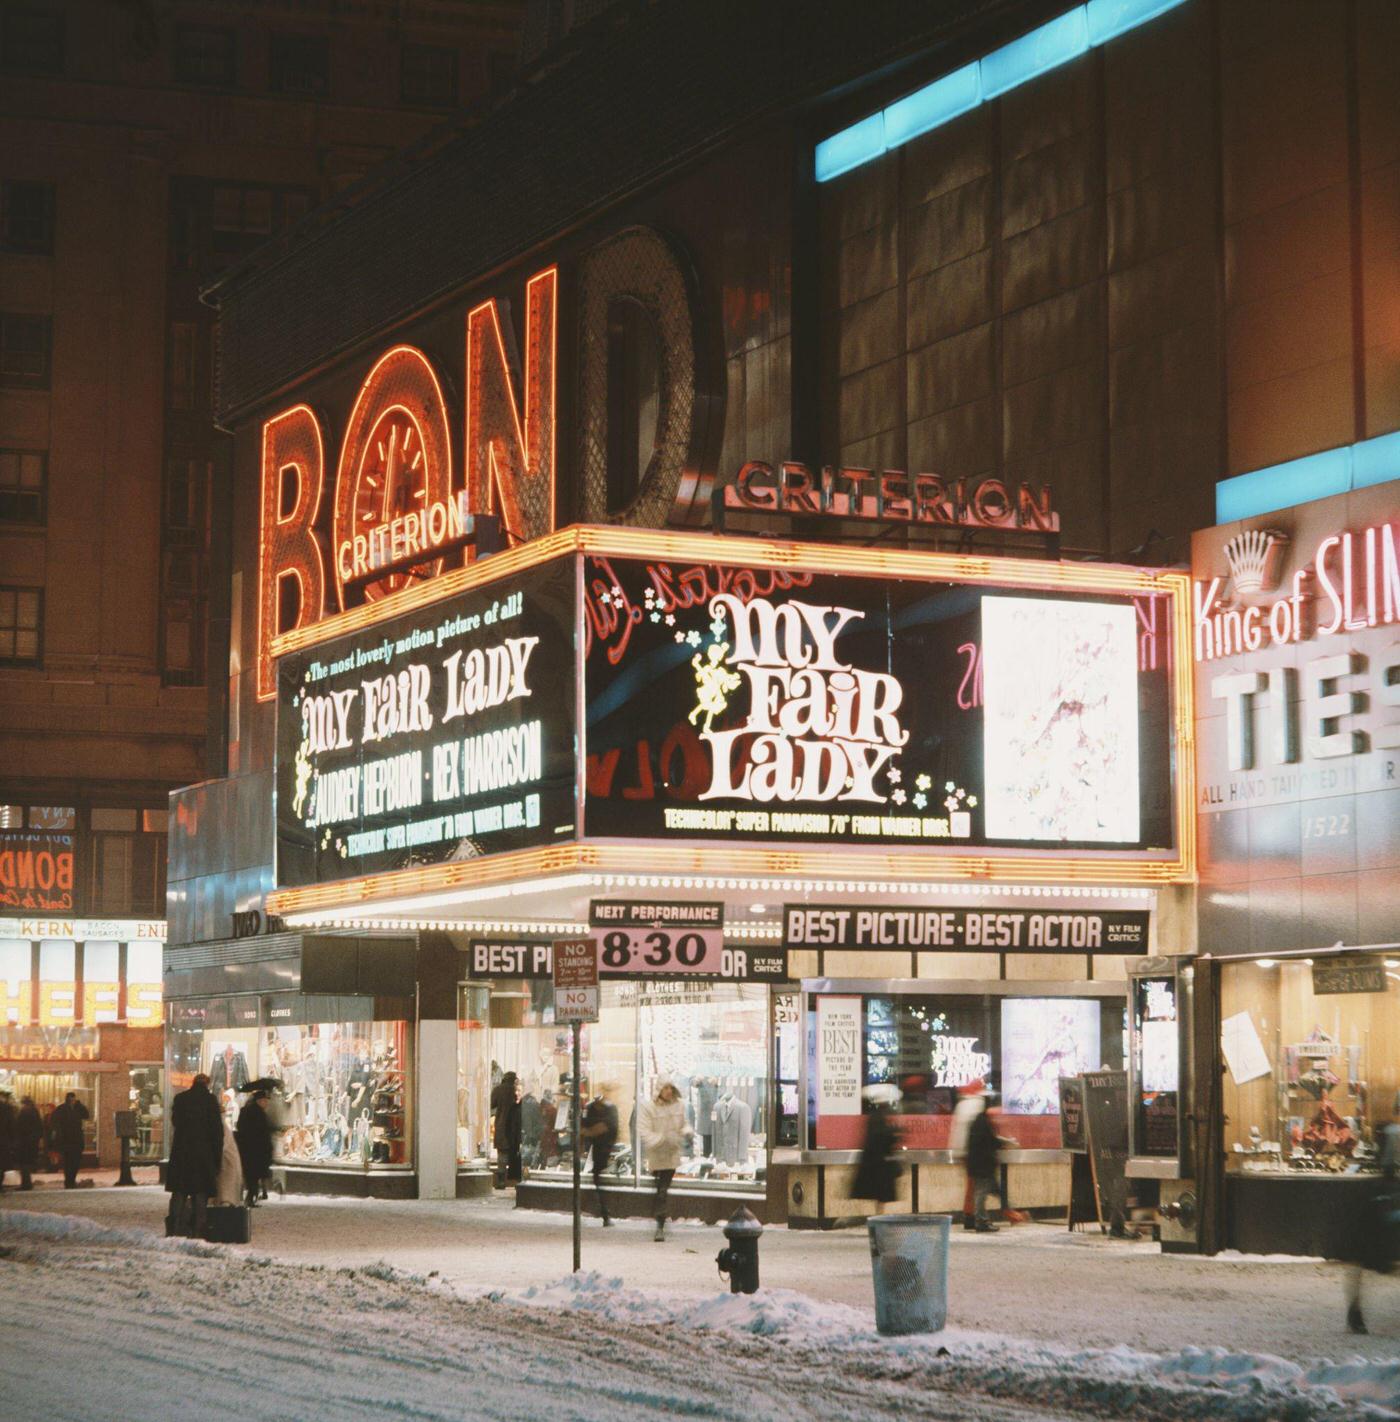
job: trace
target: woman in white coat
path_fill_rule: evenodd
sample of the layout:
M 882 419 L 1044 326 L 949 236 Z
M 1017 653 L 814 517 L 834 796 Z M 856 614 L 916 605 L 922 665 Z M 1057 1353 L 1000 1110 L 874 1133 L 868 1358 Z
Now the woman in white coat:
M 234 1132 L 226 1118 L 223 1122 L 223 1146 L 215 1193 L 209 1204 L 216 1206 L 241 1205 L 244 1201 L 244 1183 L 241 1160 Z
M 692 1132 L 685 1119 L 685 1106 L 677 1089 L 668 1077 L 658 1079 L 652 1099 L 643 1102 L 639 1113 L 638 1132 L 648 1168 L 655 1179 L 654 1213 L 657 1225 L 654 1240 L 664 1241 L 670 1183 L 681 1160 L 683 1142 Z

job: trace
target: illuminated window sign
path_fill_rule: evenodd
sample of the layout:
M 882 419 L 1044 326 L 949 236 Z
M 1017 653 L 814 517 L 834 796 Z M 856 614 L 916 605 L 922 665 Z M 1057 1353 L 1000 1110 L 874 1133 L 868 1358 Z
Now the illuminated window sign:
M 277 746 L 278 882 L 289 887 L 463 859 L 556 841 L 574 831 L 574 569 L 558 560 L 450 601 L 440 602 L 280 660 Z
M 73 909 L 74 839 L 72 834 L 20 829 L 0 832 L 0 907 L 37 912 L 65 912 Z
M 752 569 L 659 565 L 610 558 L 585 562 L 586 697 L 585 831 L 590 836 L 721 838 L 905 845 L 1156 850 L 1172 847 L 1169 618 L 1165 599 L 1025 593 L 1004 589 Z

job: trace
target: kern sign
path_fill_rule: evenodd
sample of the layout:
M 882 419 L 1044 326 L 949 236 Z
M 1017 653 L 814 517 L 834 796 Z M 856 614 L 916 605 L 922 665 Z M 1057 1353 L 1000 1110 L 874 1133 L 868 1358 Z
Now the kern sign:
M 529 852 L 532 873 L 574 864 L 650 873 L 667 853 L 699 866 L 757 849 L 814 855 L 868 848 L 925 853 L 928 871 L 993 878 L 1042 874 L 1169 879 L 1190 875 L 1193 846 L 1180 743 L 1191 683 L 1179 655 L 1189 612 L 1184 574 L 849 548 L 576 526 L 341 613 L 287 647 L 279 668 L 277 788 L 279 914 L 340 900 L 330 884 L 404 872 L 417 892 L 498 872 L 485 863 L 502 852 Z M 343 891 L 362 902 L 394 891 L 381 881 Z

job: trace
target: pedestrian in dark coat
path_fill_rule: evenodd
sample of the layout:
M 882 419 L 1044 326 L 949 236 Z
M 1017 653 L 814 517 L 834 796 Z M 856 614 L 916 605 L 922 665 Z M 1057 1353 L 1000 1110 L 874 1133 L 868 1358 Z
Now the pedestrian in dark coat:
M 852 1198 L 875 1200 L 882 1206 L 896 1199 L 901 1166 L 894 1157 L 899 1144 L 893 1108 L 899 1097 L 898 1088 L 876 1086 L 865 1089 L 866 1099 L 873 1103 L 871 1111 L 865 1115 L 866 1130 L 865 1139 L 851 1191 Z
M 977 1232 L 996 1232 L 998 1227 L 991 1221 L 987 1211 L 987 1200 L 992 1195 L 1001 1193 L 998 1177 L 999 1155 L 1001 1148 L 1015 1143 L 998 1135 L 989 1112 L 987 1098 L 983 1097 L 982 1108 L 969 1124 L 966 1149 L 966 1170 L 973 1184 L 974 1202 L 974 1227 Z
M 496 1183 L 499 1187 L 522 1180 L 522 1113 L 516 1073 L 507 1070 L 493 1093 L 494 1120 L 493 1125 L 493 1141 L 496 1151 Z
M 38 1166 L 44 1131 L 43 1122 L 38 1109 L 31 1097 L 24 1096 L 17 1116 L 16 1131 L 16 1161 L 21 1177 L 20 1190 L 25 1191 L 33 1189 L 32 1173 Z
M 0 1190 L 3 1190 L 5 1175 L 9 1170 L 17 1168 L 17 1114 L 9 1092 L 0 1092 Z
M 75 1188 L 85 1142 L 83 1123 L 91 1117 L 87 1108 L 71 1090 L 66 1094 L 65 1099 L 53 1112 L 49 1125 L 50 1146 L 63 1158 L 64 1188 Z
M 1400 1259 L 1400 1093 L 1397 1093 L 1392 1109 L 1395 1119 L 1378 1134 L 1380 1177 L 1360 1195 L 1359 1208 L 1350 1224 L 1342 1253 L 1347 1265 L 1346 1300 L 1348 1330 L 1354 1334 L 1368 1334 L 1362 1308 L 1362 1289 L 1364 1273 L 1370 1271 L 1380 1274 L 1391 1273 Z
M 271 1173 L 273 1153 L 271 1123 L 267 1114 L 267 1092 L 255 1092 L 245 1103 L 239 1115 L 234 1132 L 241 1164 L 248 1206 L 255 1206 L 264 1181 Z
M 619 1112 L 611 1099 L 614 1089 L 609 1082 L 598 1086 L 596 1098 L 589 1103 L 580 1125 L 580 1137 L 589 1144 L 591 1152 L 591 1170 L 600 1214 L 605 1227 L 613 1224 L 602 1183 L 603 1176 L 617 1143 L 619 1132 Z
M 166 1187 L 171 1196 L 167 1225 L 168 1232 L 177 1233 L 184 1229 L 186 1207 L 192 1203 L 194 1234 L 203 1234 L 206 1226 L 208 1198 L 216 1188 L 223 1146 L 223 1120 L 217 1101 L 209 1090 L 209 1076 L 202 1073 L 196 1075 L 191 1086 L 173 1098 L 171 1109 L 172 1138 L 166 1176 Z

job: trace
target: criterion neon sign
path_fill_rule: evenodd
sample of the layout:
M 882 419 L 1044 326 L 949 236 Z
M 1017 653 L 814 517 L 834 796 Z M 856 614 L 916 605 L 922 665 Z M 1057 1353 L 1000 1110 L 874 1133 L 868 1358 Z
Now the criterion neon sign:
M 1052 508 L 1049 488 L 1036 493 L 1024 482 L 1014 494 L 1003 481 L 991 477 L 972 485 L 967 479 L 947 480 L 937 474 L 825 466 L 815 471 L 800 462 L 786 461 L 776 466 L 757 460 L 743 464 L 734 483 L 723 490 L 722 509 L 728 512 L 765 513 L 939 526 L 1049 533 L 1059 532 L 1059 518 Z

